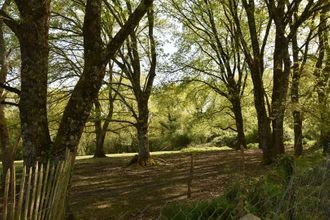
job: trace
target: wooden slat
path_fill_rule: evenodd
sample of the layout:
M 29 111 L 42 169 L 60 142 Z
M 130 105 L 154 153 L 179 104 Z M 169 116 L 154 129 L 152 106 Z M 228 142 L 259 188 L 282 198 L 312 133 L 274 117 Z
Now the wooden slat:
M 34 215 L 34 220 L 37 220 L 39 211 L 40 201 L 42 187 L 43 181 L 43 175 L 44 169 L 43 171 L 44 167 L 42 163 L 41 164 L 38 181 L 37 187 L 36 198 L 35 208 Z
M 42 186 L 43 188 L 41 194 L 40 211 L 37 218 L 39 220 L 41 220 L 43 212 L 44 212 L 44 207 L 45 199 L 46 199 L 45 197 L 47 188 L 48 180 L 50 169 L 50 161 L 48 161 L 47 164 L 45 172 L 45 174 Z
M 23 213 L 23 220 L 26 220 L 28 215 L 30 199 L 31 189 L 32 172 L 32 167 L 30 167 L 29 170 L 28 177 L 28 181 L 26 189 L 26 197 Z
M 67 194 L 67 189 L 71 176 L 71 171 L 73 164 L 71 152 L 67 151 L 66 153 L 65 160 L 57 163 L 56 165 L 48 160 L 47 166 L 37 163 L 35 169 L 24 166 L 18 194 L 18 199 L 16 202 L 16 187 L 17 183 L 16 178 L 16 171 L 14 167 L 7 172 L 5 179 L 5 190 L 4 194 L 3 219 L 6 220 L 10 219 L 21 220 L 21 219 L 42 220 L 47 219 L 52 220 L 63 219 L 65 213 Z
M 52 189 L 49 199 L 49 204 L 47 210 L 47 219 L 52 219 L 52 217 L 54 210 L 55 197 L 57 188 L 58 179 L 60 175 L 61 166 L 62 162 L 60 162 L 56 165 L 56 169 L 55 176 L 52 186 L 51 190 Z
M 15 215 L 16 201 L 16 170 L 14 165 L 12 168 L 12 169 L 11 188 L 12 186 L 12 201 L 11 208 L 10 219 L 13 220 L 14 220 Z
M 52 191 L 52 187 L 53 183 L 55 180 L 56 171 L 56 167 L 54 163 L 51 166 L 51 170 L 48 181 L 47 180 L 46 191 L 44 208 L 43 212 L 41 220 L 42 218 L 42 220 L 46 219 L 46 216 L 49 211 L 47 210 L 49 210 L 50 198 L 49 200 Z
M 23 171 L 21 179 L 20 189 L 18 202 L 16 216 L 15 214 L 15 219 L 20 220 L 22 215 L 22 211 L 23 199 L 25 191 L 24 189 L 25 189 L 26 170 L 27 169 L 24 165 L 23 170 Z
M 8 169 L 5 179 L 5 184 L 4 199 L 3 216 L 3 220 L 7 220 L 8 210 L 8 200 L 10 184 L 10 177 L 11 173 L 10 169 Z
M 32 219 L 34 210 L 35 202 L 37 187 L 38 178 L 39 172 L 39 163 L 36 163 L 36 165 L 34 171 L 34 175 L 32 187 L 33 187 L 32 195 L 30 204 L 29 219 Z

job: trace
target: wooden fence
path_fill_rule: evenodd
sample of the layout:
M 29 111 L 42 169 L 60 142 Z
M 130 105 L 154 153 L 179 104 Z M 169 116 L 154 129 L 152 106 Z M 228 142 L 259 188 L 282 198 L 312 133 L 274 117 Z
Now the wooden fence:
M 49 162 L 47 164 L 37 163 L 35 169 L 23 167 L 20 183 L 16 178 L 15 166 L 6 173 L 5 184 L 3 198 L 2 220 L 13 220 L 11 219 L 19 220 L 53 220 L 64 219 L 67 193 L 67 188 L 70 180 L 71 172 L 71 168 L 73 164 L 73 155 L 68 152 L 65 160 L 57 163 Z

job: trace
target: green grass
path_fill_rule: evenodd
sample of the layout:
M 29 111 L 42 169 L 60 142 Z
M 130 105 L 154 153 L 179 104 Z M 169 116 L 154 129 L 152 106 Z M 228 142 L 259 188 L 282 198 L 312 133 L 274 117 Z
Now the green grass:
M 167 205 L 162 209 L 161 214 L 164 219 L 237 219 L 246 214 L 251 213 L 263 219 L 271 219 L 275 218 L 284 219 L 288 219 L 291 212 L 297 219 L 329 219 L 330 215 L 329 211 L 330 203 L 330 190 L 327 186 L 330 181 L 330 176 L 326 175 L 329 171 L 329 161 L 322 156 L 322 152 L 319 150 L 294 160 L 294 169 L 293 178 L 287 176 L 288 161 L 294 157 L 286 155 L 275 164 L 270 172 L 263 176 L 256 178 L 248 178 L 238 182 L 232 186 L 221 196 L 212 200 L 187 203 L 175 203 Z M 288 199 L 294 192 L 293 200 Z
M 221 147 L 209 146 L 192 146 L 185 148 L 181 150 L 181 152 L 186 153 L 197 153 L 201 152 L 218 151 L 224 151 L 233 150 L 232 148 L 225 146 Z

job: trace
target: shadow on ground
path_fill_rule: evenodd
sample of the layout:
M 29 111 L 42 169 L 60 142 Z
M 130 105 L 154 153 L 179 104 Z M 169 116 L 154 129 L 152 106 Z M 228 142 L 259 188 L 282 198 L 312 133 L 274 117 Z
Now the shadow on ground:
M 71 210 L 76 219 L 157 219 L 161 208 L 167 203 L 175 201 L 188 201 L 187 196 L 188 182 L 191 163 L 191 154 L 183 153 L 177 154 L 161 155 L 155 157 L 167 161 L 156 166 L 144 168 L 138 166 L 134 166 L 127 168 L 123 168 L 130 158 L 111 158 L 82 160 L 77 163 L 75 167 L 72 182 L 72 190 L 70 196 L 70 204 Z M 244 165 L 241 152 L 237 151 L 222 151 L 198 153 L 194 154 L 194 164 L 192 186 L 192 197 L 188 200 L 193 200 L 210 199 L 223 193 L 225 187 L 236 181 L 240 178 L 244 178 L 244 175 L 255 176 L 259 175 L 265 172 L 265 168 L 261 164 L 261 152 L 258 150 L 247 150 L 244 155 Z

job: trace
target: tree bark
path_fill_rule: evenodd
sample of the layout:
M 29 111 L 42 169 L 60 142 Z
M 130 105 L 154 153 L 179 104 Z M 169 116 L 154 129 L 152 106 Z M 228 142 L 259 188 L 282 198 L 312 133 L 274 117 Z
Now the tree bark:
M 48 126 L 47 111 L 47 96 L 48 56 L 49 52 L 48 39 L 50 8 L 50 0 L 19 1 L 15 1 L 20 13 L 20 22 L 13 27 L 9 25 L 18 37 L 20 45 L 21 57 L 21 90 L 19 107 L 20 111 L 21 128 L 23 143 L 23 155 L 26 166 L 33 166 L 36 161 L 48 155 L 51 143 Z
M 299 60 L 299 55 L 298 57 L 299 52 L 298 43 L 296 33 L 293 37 L 292 42 L 292 50 L 294 66 L 293 67 L 293 72 L 291 90 L 291 101 L 294 107 L 293 113 L 294 131 L 294 151 L 296 156 L 298 156 L 302 155 L 303 151 L 302 136 L 302 118 L 300 108 L 298 108 L 300 95 L 299 94 L 300 75 Z
M 105 153 L 104 152 L 104 146 L 105 132 L 103 132 L 102 126 L 101 109 L 101 105 L 99 101 L 97 99 L 94 104 L 95 106 L 95 111 L 96 117 L 94 123 L 95 127 L 96 141 L 96 147 L 94 155 L 95 158 L 101 158 L 106 157 Z
M 324 9 L 320 14 L 320 23 L 318 32 L 319 44 L 319 54 L 315 69 L 315 74 L 317 78 L 317 88 L 318 100 L 320 112 L 320 133 L 319 142 L 322 148 L 324 154 L 329 155 L 330 153 L 330 118 L 329 103 L 328 99 L 330 91 L 329 83 L 330 75 L 330 49 L 328 33 L 327 20 L 327 13 Z
M 236 8 L 236 14 L 234 14 L 235 23 L 238 28 L 241 43 L 243 47 L 243 51 L 246 57 L 251 74 L 253 84 L 254 98 L 254 102 L 257 114 L 258 128 L 259 144 L 263 151 L 263 162 L 266 164 L 273 162 L 275 152 L 272 137 L 271 122 L 268 116 L 267 107 L 265 98 L 267 95 L 265 91 L 263 83 L 264 61 L 264 47 L 260 45 L 256 25 L 255 12 L 255 8 L 254 1 L 252 0 L 247 1 L 243 0 L 243 6 L 246 12 L 247 16 L 251 43 L 252 47 L 252 52 L 249 51 L 247 42 L 245 41 L 243 32 L 242 32 L 239 20 L 239 15 L 238 17 Z M 267 32 L 262 42 L 265 43 L 269 34 Z
M 146 161 L 150 158 L 150 154 L 148 138 L 148 123 L 142 122 L 136 125 L 137 130 L 138 144 L 139 152 L 138 157 L 139 155 L 139 160 Z M 146 119 L 142 119 L 143 121 Z
M 5 100 L 5 96 L 4 90 L 0 87 L 0 148 L 2 152 L 2 171 L 1 180 L 2 184 L 4 182 L 4 178 L 7 172 L 7 170 L 11 168 L 13 164 L 14 159 L 13 150 L 14 150 L 10 144 L 10 140 L 7 123 L 6 121 L 4 105 L 1 102 Z M 0 73 L 0 84 L 4 84 L 6 81 L 7 76 L 9 68 L 9 65 L 7 57 L 7 51 L 4 37 L 3 28 L 3 23 L 0 19 L 0 62 L 1 66 Z
M 241 101 L 239 97 L 240 96 L 235 96 L 235 98 L 231 99 L 232 107 L 233 107 L 233 111 L 235 118 L 237 133 L 238 144 L 237 149 L 246 148 L 247 148 L 246 140 L 245 136 L 244 127 L 243 117 L 242 114 Z
M 287 94 L 291 63 L 288 50 L 289 50 L 289 44 L 288 40 L 286 36 L 285 28 L 286 26 L 284 9 L 285 11 L 285 1 L 280 1 L 276 7 L 274 2 L 272 0 L 269 7 L 269 12 L 273 18 L 276 26 L 275 31 L 275 46 L 273 58 L 273 81 L 272 104 L 272 113 L 271 111 L 273 134 L 273 139 L 275 151 L 275 154 L 282 154 L 285 152 L 284 143 L 284 115 L 286 108 L 286 98 Z

